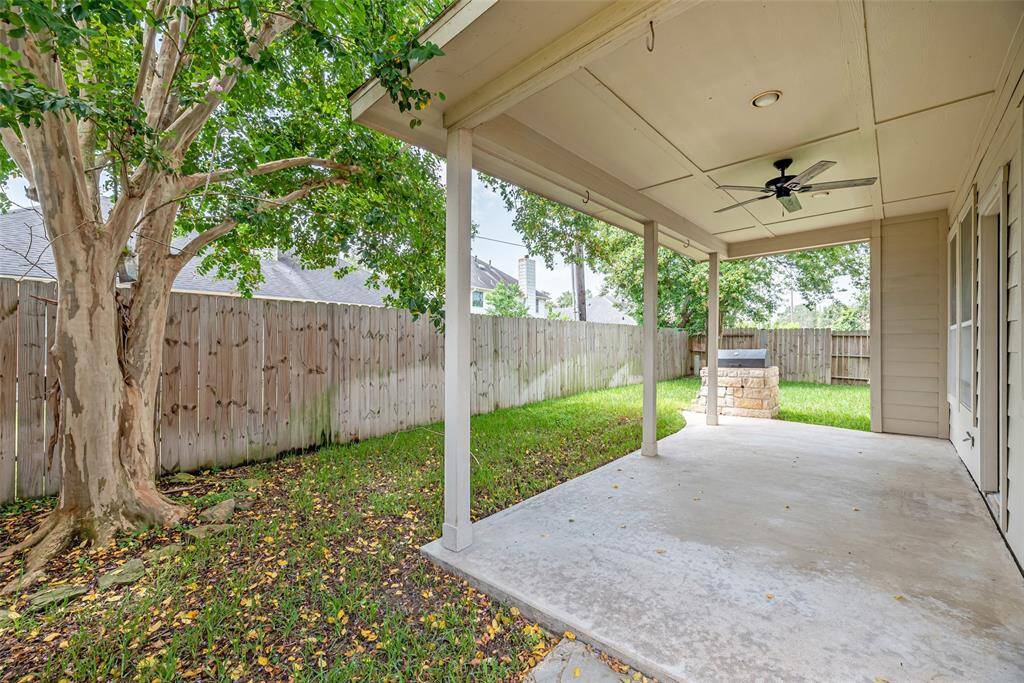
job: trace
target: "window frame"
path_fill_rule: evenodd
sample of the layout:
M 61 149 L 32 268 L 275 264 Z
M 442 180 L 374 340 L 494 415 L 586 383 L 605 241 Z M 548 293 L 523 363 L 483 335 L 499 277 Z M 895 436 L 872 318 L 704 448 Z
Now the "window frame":
M 954 323 L 950 325 L 950 333 L 956 333 L 956 387 L 950 394 L 959 402 L 959 406 L 974 414 L 977 408 L 976 394 L 977 354 L 977 248 L 978 220 L 976 188 L 972 187 L 970 197 L 958 214 L 951 231 L 956 242 L 956 301 L 957 311 Z M 969 357 L 965 383 L 962 354 L 964 350 L 964 334 L 969 335 L 967 348 Z M 962 250 L 966 247 L 970 251 L 966 256 L 966 261 L 971 272 L 964 274 L 965 255 Z M 968 221 L 968 235 L 964 235 L 964 221 Z M 970 310 L 964 311 L 965 297 L 965 284 L 967 288 L 966 304 Z

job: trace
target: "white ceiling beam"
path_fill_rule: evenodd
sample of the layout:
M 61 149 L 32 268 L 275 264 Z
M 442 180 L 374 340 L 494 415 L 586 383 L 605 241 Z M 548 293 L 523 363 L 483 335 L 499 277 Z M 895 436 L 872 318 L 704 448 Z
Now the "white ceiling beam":
M 467 96 L 449 105 L 444 114 L 444 128 L 465 127 L 473 128 L 501 114 L 515 105 L 615 49 L 631 39 L 640 37 L 649 27 L 649 22 L 673 16 L 697 4 L 700 0 L 616 0 L 613 4 L 601 11 Z
M 855 107 L 858 131 L 862 143 L 868 150 L 868 158 L 871 168 L 871 173 L 880 179 L 875 184 L 867 188 L 872 200 L 872 211 L 876 219 L 882 219 L 883 213 L 882 185 L 877 140 L 875 110 L 871 77 L 866 23 L 863 0 L 842 0 L 838 5 L 841 40 L 852 87 L 851 93 Z
M 873 227 L 879 224 L 878 220 L 863 222 L 783 235 L 731 243 L 729 247 L 729 259 L 749 258 L 839 245 L 869 240 Z
M 689 241 L 703 252 L 715 251 L 726 257 L 729 246 L 721 239 L 648 196 L 636 190 L 609 173 L 569 151 L 515 119 L 502 115 L 475 129 L 475 143 L 481 150 L 491 152 L 503 157 L 532 162 L 609 200 L 649 220 L 655 221 L 679 238 Z

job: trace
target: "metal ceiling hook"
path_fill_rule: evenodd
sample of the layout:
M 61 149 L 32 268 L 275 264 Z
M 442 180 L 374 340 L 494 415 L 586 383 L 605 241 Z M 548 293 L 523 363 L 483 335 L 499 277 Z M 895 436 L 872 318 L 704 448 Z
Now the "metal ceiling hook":
M 655 35 L 653 23 L 653 20 L 649 22 L 649 26 L 650 34 L 647 40 L 646 47 L 649 52 L 653 52 L 655 44 Z

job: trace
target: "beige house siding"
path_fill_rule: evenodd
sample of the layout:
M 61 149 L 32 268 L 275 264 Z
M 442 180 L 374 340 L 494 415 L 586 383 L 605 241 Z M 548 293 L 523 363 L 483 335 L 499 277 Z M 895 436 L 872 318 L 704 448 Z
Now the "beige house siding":
M 881 224 L 880 286 L 881 378 L 880 404 L 881 431 L 922 436 L 943 437 L 947 435 L 945 384 L 945 237 L 947 221 L 945 211 L 883 220 Z
M 997 499 L 989 498 L 990 507 L 1017 558 L 1024 559 L 1024 368 L 1022 364 L 1022 274 L 1021 270 L 1022 238 L 1020 219 L 1023 187 L 1021 181 L 1022 143 L 1022 122 L 1021 101 L 1024 96 L 1024 47 L 1018 39 L 1012 61 L 1004 67 L 1002 86 L 993 100 L 986 121 L 973 149 L 969 172 L 964 177 L 953 199 L 950 210 L 952 216 L 957 215 L 973 193 L 984 194 L 991 188 L 1001 172 L 1007 173 L 1006 230 L 1006 315 L 1000 324 L 1005 325 L 1006 361 L 1006 414 L 999 418 L 1005 420 L 1006 436 L 1005 473 L 1008 481 L 1005 505 L 1001 505 Z
M 1021 323 L 1021 234 L 1020 223 L 1021 165 L 1019 126 L 1014 137 L 1015 151 L 1009 168 L 1008 193 L 1007 290 L 1007 410 L 1007 466 L 1008 492 L 1005 519 L 999 522 L 1005 526 L 1007 539 L 1018 558 L 1024 557 L 1024 428 L 1022 388 Z

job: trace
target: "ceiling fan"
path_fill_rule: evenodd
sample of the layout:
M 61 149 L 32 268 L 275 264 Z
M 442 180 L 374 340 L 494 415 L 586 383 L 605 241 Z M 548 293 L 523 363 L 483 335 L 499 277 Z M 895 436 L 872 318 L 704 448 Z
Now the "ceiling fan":
M 813 178 L 835 165 L 834 161 L 820 161 L 814 164 L 798 175 L 787 175 L 786 171 L 792 163 L 792 159 L 787 158 L 774 161 L 773 166 L 779 171 L 780 175 L 767 181 L 763 187 L 732 185 L 719 185 L 717 189 L 763 193 L 762 196 L 740 202 L 715 211 L 719 213 L 765 199 L 776 198 L 789 213 L 799 211 L 802 207 L 795 193 L 828 191 L 856 187 L 873 185 L 877 181 L 875 177 L 806 184 Z

